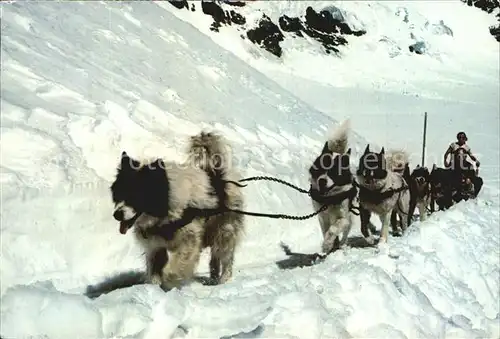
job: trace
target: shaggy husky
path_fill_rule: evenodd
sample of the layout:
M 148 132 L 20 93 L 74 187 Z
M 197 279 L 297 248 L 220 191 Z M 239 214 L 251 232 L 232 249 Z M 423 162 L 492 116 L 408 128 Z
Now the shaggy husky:
M 111 187 L 112 199 L 115 204 L 114 218 L 120 222 L 120 231 L 123 235 L 133 226 L 135 238 L 144 249 L 146 256 L 146 281 L 158 285 L 167 290 L 175 287 L 179 287 L 193 277 L 202 249 L 206 247 L 211 247 L 210 275 L 214 283 L 224 283 L 231 278 L 235 250 L 244 229 L 244 215 L 220 210 L 224 206 L 233 209 L 242 209 L 244 201 L 239 186 L 226 182 L 238 180 L 238 174 L 230 168 L 229 147 L 220 135 L 203 132 L 190 138 L 188 149 L 189 160 L 195 160 L 195 162 L 180 163 L 168 162 L 158 159 L 152 162 L 141 162 L 130 157 L 123 151 L 121 162 L 116 178 Z M 219 212 L 207 215 L 206 210 Z
M 387 242 L 388 236 L 388 228 L 391 221 L 391 214 L 395 211 L 401 220 L 402 230 L 404 232 L 408 225 L 408 215 L 410 199 L 409 187 L 403 177 L 404 168 L 408 166 L 408 157 L 406 153 L 402 151 L 395 151 L 386 155 L 383 147 L 379 153 L 371 152 L 368 144 L 365 150 L 359 161 L 359 165 L 356 173 L 357 181 L 360 187 L 359 197 L 360 205 L 361 232 L 369 244 L 374 244 L 374 240 L 368 228 L 370 217 L 372 212 L 377 214 L 381 220 L 382 226 L 379 243 L 383 243 Z M 396 230 L 397 225 L 393 224 L 393 230 Z
M 348 139 L 348 134 L 350 127 L 350 121 L 346 120 L 340 124 L 329 139 L 325 143 L 320 155 L 315 160 L 309 170 L 311 189 L 311 197 L 313 206 L 316 211 L 324 205 L 328 203 L 329 207 L 318 215 L 323 237 L 322 251 L 327 254 L 337 249 L 345 243 L 352 225 L 352 217 L 350 210 L 352 201 L 356 195 L 357 190 L 353 185 L 353 177 L 350 170 L 350 160 L 351 148 L 347 149 Z M 342 239 L 338 238 L 342 235 Z
M 419 217 L 420 221 L 424 221 L 427 217 L 427 209 L 431 202 L 431 190 L 430 173 L 427 167 L 421 167 L 419 164 L 412 172 L 408 181 L 409 181 L 411 195 L 409 211 L 409 215 L 413 216 L 415 208 L 418 207 L 419 211 Z

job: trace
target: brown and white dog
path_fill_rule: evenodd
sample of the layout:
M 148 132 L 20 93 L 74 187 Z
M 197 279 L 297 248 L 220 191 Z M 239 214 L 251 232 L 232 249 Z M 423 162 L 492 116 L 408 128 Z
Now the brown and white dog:
M 391 223 L 394 231 L 397 226 L 393 222 L 393 217 L 396 213 L 401 220 L 402 232 L 405 231 L 408 225 L 408 214 L 410 198 L 409 188 L 399 168 L 404 169 L 408 163 L 408 155 L 403 151 L 396 150 L 386 154 L 383 147 L 380 152 L 371 152 L 368 144 L 360 158 L 356 176 L 359 187 L 360 219 L 361 223 L 361 231 L 366 240 L 370 244 L 374 244 L 375 240 L 370 232 L 369 225 L 371 214 L 374 213 L 378 215 L 382 224 L 381 233 L 379 240 L 379 244 L 387 242 L 389 226 Z
M 426 220 L 427 216 L 427 211 L 430 205 L 431 201 L 431 179 L 429 170 L 425 167 L 418 165 L 412 172 L 409 178 L 410 191 L 411 195 L 410 202 L 409 218 L 413 217 L 414 213 L 416 207 L 418 207 L 419 213 L 419 217 L 420 221 Z

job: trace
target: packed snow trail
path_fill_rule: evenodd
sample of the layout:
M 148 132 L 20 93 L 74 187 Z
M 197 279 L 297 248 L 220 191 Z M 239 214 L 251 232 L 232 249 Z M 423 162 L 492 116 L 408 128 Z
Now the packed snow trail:
M 234 280 L 222 286 L 205 286 L 197 282 L 165 294 L 156 286 L 140 285 L 115 291 L 92 300 L 83 295 L 85 289 L 119 273 L 143 269 L 142 253 L 130 236 L 121 236 L 113 219 L 109 189 L 122 149 L 132 154 L 180 159 L 186 138 L 204 127 L 215 127 L 234 143 L 234 159 L 245 175 L 273 175 L 307 188 L 307 167 L 322 146 L 327 131 L 337 123 L 305 103 L 210 40 L 206 36 L 153 3 L 23 3 L 2 4 L 2 136 L 1 293 L 1 338 L 23 338 L 31 336 L 95 338 L 222 337 L 240 336 L 321 338 L 342 337 L 498 337 L 499 211 L 498 188 L 487 182 L 481 198 L 432 215 L 426 223 L 415 223 L 404 238 L 390 238 L 387 248 L 364 247 L 355 224 L 351 244 L 315 266 L 281 270 L 276 263 L 288 259 L 278 245 L 282 240 L 297 252 L 317 252 L 322 237 L 316 219 L 299 222 L 248 218 L 246 236 L 236 256 Z M 274 183 L 257 183 L 245 188 L 248 211 L 309 214 L 312 207 L 306 196 Z M 352 133 L 353 166 L 367 141 Z M 207 275 L 207 256 L 199 264 L 199 274 Z

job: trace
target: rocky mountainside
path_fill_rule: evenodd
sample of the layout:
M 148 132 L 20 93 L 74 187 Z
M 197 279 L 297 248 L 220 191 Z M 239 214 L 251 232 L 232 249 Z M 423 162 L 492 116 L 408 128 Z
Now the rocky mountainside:
M 265 49 L 279 58 L 283 52 L 281 44 L 285 38 L 284 33 L 293 33 L 294 38 L 302 39 L 306 37 L 318 41 L 323 46 L 326 53 L 338 52 L 337 47 L 348 43 L 347 36 L 357 37 L 367 33 L 362 30 L 353 30 L 344 20 L 340 12 L 336 15 L 330 11 L 324 10 L 317 12 L 311 7 L 307 7 L 303 16 L 299 17 L 280 16 L 278 21 L 274 22 L 271 18 L 264 13 L 256 24 L 250 25 L 244 16 L 238 12 L 237 8 L 247 5 L 242 1 L 203 1 L 199 3 L 192 3 L 190 7 L 186 0 L 169 0 L 171 4 L 179 9 L 194 11 L 201 10 L 204 14 L 212 16 L 213 22 L 210 29 L 217 32 L 222 25 L 232 25 L 239 26 L 245 33 L 241 35 L 243 39 L 247 38 L 253 43 Z
M 293 17 L 283 14 L 278 18 L 272 19 L 262 11 L 258 20 L 248 20 L 240 9 L 245 7 L 249 1 L 212 1 L 190 2 L 186 0 L 169 0 L 169 3 L 179 9 L 193 12 L 199 11 L 213 18 L 210 29 L 216 32 L 223 26 L 234 26 L 240 33 L 240 37 L 248 40 L 279 58 L 284 54 L 282 46 L 286 37 L 297 39 L 314 40 L 320 43 L 326 53 L 339 53 L 339 46 L 347 45 L 351 39 L 367 34 L 365 30 L 352 28 L 346 21 L 342 11 L 333 5 L 325 9 L 317 11 L 311 7 L 307 7 L 302 15 Z M 413 42 L 405 46 L 392 46 L 398 50 L 391 54 L 397 55 L 401 52 L 401 48 L 405 48 L 416 54 L 425 54 L 428 50 L 427 42 L 412 33 L 410 37 Z M 498 13 L 499 5 L 499 0 L 460 0 L 470 6 L 474 6 L 490 13 Z M 425 29 L 430 31 L 435 35 L 448 35 L 453 36 L 453 32 L 442 20 L 437 23 L 425 23 Z M 500 42 L 500 25 L 490 27 L 491 34 Z M 408 15 L 402 7 L 402 12 L 395 15 L 402 16 L 403 24 L 414 25 L 408 21 Z M 395 44 L 390 41 L 380 41 L 384 43 Z
M 496 39 L 496 40 L 500 42 L 500 0 L 460 0 L 465 3 L 469 6 L 472 6 L 480 9 L 486 12 L 491 14 L 495 14 L 498 20 L 497 26 L 490 26 L 490 32 Z

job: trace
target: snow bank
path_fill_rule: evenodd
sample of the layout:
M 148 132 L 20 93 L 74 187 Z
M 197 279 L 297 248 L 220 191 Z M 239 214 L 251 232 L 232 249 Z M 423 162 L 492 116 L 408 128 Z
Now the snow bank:
M 112 214 L 109 186 L 121 151 L 180 159 L 185 137 L 208 125 L 222 131 L 235 146 L 234 151 L 246 175 L 272 175 L 307 187 L 307 168 L 335 121 L 303 101 L 217 45 L 188 24 L 153 3 L 16 3 L 2 6 L 2 112 L 1 219 L 2 249 L 0 334 L 7 339 L 33 336 L 54 338 L 269 337 L 332 338 L 493 337 L 499 337 L 499 210 L 498 183 L 489 179 L 480 198 L 432 215 L 425 223 L 415 223 L 403 238 L 390 238 L 386 247 L 370 248 L 359 237 L 359 225 L 354 225 L 349 245 L 315 266 L 299 267 L 294 257 L 286 257 L 278 245 L 282 240 L 295 251 L 309 253 L 318 251 L 321 235 L 316 219 L 301 222 L 248 218 L 246 236 L 236 256 L 234 279 L 223 286 L 204 286 L 198 279 L 184 288 L 166 293 L 155 286 L 139 285 L 117 290 L 92 299 L 83 294 L 89 285 L 96 285 L 121 273 L 143 269 L 143 255 L 130 236 L 120 236 Z M 260 183 L 246 187 L 249 211 L 305 214 L 312 212 L 307 197 L 271 183 Z M 354 160 L 367 142 L 354 132 L 350 140 Z M 497 128 L 490 123 L 483 126 L 491 155 L 497 150 L 492 138 Z M 207 256 L 204 252 L 197 274 L 207 276 Z M 368 132 L 364 129 L 352 124 L 355 132 Z M 448 116 L 443 114 L 442 123 L 448 123 Z M 354 98 L 359 91 L 347 93 Z
M 241 268 L 233 281 L 225 285 L 212 287 L 194 283 L 181 290 L 174 290 L 166 294 L 155 286 L 143 285 L 115 291 L 90 300 L 80 294 L 60 292 L 50 282 L 10 287 L 2 297 L 2 333 L 6 338 L 33 335 L 46 335 L 51 338 L 61 338 L 77 334 L 82 338 L 124 336 L 151 338 L 158 336 L 223 337 L 251 332 L 256 337 L 296 337 L 307 338 L 330 337 L 390 337 L 398 338 L 421 337 L 496 337 L 500 334 L 498 300 L 500 287 L 498 279 L 500 272 L 498 261 L 500 245 L 498 195 L 462 203 L 445 212 L 437 212 L 424 223 L 416 222 L 403 238 L 393 238 L 386 248 L 344 248 L 316 266 L 281 271 L 272 262 L 265 266 Z

